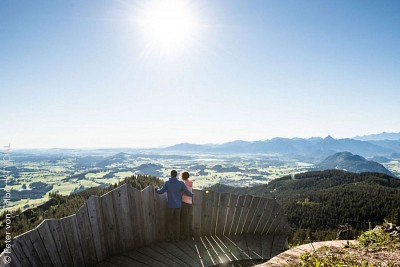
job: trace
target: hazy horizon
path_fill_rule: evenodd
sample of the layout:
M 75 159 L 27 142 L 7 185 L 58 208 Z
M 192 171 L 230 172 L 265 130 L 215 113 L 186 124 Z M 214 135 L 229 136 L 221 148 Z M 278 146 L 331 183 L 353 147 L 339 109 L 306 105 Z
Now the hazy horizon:
M 4 1 L 0 2 L 0 76 L 1 106 L 0 147 L 9 144 L 16 148 L 151 148 L 188 142 L 196 144 L 223 143 L 238 140 L 254 141 L 275 138 L 309 138 L 313 136 L 343 138 L 385 132 L 400 132 L 400 90 L 400 31 L 400 1 L 269 1 L 207 0 L 202 2 L 186 0 L 108 1 L 85 2 L 74 0 L 69 2 L 59 1 L 24 2 Z

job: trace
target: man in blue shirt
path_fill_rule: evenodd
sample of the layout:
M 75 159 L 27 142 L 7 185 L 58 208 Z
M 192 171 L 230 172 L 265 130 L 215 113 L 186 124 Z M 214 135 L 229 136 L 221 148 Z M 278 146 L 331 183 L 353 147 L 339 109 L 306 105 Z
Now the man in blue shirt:
M 157 188 L 155 189 L 156 193 L 161 194 L 167 192 L 168 199 L 167 212 L 167 216 L 168 242 L 177 242 L 179 239 L 180 231 L 179 233 L 180 225 L 180 217 L 182 201 L 182 191 L 188 196 L 192 197 L 193 195 L 186 187 L 183 181 L 177 180 L 177 173 L 176 169 L 171 171 L 171 176 L 168 181 L 164 183 L 164 185 L 161 189 Z

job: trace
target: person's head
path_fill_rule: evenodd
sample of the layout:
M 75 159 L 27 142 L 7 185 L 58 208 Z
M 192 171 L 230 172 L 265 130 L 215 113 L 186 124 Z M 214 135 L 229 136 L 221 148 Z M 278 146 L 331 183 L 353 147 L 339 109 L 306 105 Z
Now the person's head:
M 177 176 L 177 171 L 176 170 L 172 170 L 171 173 L 171 177 L 176 178 Z
M 189 173 L 185 171 L 185 172 L 182 173 L 181 176 L 183 180 L 187 180 L 189 177 Z

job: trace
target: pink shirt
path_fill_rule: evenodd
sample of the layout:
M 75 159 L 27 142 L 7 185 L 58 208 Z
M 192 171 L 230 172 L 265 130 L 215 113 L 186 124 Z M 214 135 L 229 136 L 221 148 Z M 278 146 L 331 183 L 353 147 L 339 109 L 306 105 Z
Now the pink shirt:
M 193 192 L 193 181 L 192 181 L 188 179 L 189 180 L 184 180 L 182 181 L 186 184 L 185 185 L 190 192 Z M 192 197 L 187 196 L 186 194 L 182 193 L 182 202 L 189 204 L 192 204 Z

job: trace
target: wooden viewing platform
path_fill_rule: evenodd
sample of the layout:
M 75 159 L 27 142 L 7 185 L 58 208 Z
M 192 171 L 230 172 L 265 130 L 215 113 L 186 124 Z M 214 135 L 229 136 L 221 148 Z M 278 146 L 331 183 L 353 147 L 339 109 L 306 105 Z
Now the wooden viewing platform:
M 198 190 L 194 189 L 192 227 L 195 235 L 190 239 L 174 243 L 166 243 L 166 208 L 167 198 L 166 194 L 160 195 L 154 192 L 154 187 L 149 186 L 140 191 L 127 183 L 101 196 L 91 196 L 74 215 L 58 219 L 46 219 L 34 229 L 15 237 L 9 254 L 4 251 L 0 256 L 0 266 L 159 266 L 222 266 L 235 261 L 269 259 L 287 249 L 287 240 L 289 229 L 286 217 L 275 199 Z M 11 258 L 11 264 L 5 264 L 4 260 L 7 255 Z

